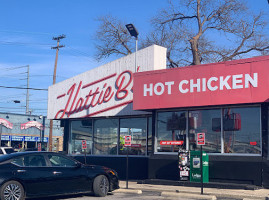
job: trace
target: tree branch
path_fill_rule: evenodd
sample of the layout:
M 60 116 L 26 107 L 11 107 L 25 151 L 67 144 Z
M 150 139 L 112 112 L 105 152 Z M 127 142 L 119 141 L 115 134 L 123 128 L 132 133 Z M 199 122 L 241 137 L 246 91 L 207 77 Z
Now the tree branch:
M 197 16 L 184 16 L 180 17 L 174 17 L 170 19 L 164 21 L 159 24 L 163 25 L 167 23 L 172 22 L 173 23 L 175 21 L 179 20 L 183 20 L 188 19 L 197 18 Z M 174 15 L 178 15 L 180 14 L 176 14 Z

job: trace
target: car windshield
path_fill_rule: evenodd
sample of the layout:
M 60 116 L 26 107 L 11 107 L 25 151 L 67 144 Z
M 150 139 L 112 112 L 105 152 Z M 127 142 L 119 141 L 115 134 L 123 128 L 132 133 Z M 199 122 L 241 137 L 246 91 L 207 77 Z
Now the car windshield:
M 5 149 L 5 150 L 7 154 L 14 153 L 15 152 L 14 149 L 10 148 L 9 149 Z

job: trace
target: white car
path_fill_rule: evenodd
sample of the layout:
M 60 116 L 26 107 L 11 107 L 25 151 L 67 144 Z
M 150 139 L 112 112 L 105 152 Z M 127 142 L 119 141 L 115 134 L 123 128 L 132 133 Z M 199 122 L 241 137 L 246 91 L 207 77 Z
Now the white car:
M 6 154 L 14 153 L 15 152 L 13 148 L 11 147 L 0 147 L 0 156 Z

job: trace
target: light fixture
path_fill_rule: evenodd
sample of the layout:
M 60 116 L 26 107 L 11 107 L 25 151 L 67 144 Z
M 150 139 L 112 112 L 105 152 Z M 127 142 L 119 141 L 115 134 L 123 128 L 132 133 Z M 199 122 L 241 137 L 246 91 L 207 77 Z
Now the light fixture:
M 6 115 L 6 118 L 9 119 L 9 117 L 10 116 Z
M 125 25 L 131 36 L 135 37 L 136 39 L 137 40 L 139 32 L 138 34 L 138 32 L 134 26 L 133 24 L 128 24 L 126 25 Z

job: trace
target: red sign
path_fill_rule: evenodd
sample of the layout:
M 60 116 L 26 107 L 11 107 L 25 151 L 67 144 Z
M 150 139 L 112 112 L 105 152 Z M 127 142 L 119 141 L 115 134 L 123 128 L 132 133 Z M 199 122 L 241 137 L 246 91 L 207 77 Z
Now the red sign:
M 257 142 L 250 142 L 250 145 L 254 145 L 253 146 L 257 145 Z
M 160 145 L 183 145 L 184 141 L 160 141 Z
M 38 151 L 41 151 L 42 149 L 41 143 L 38 143 Z
M 0 118 L 0 124 L 1 124 L 6 127 L 6 128 L 11 129 L 13 128 L 13 124 L 10 122 L 4 119 Z
M 31 127 L 35 127 L 41 130 L 43 129 L 43 125 L 40 123 L 36 121 L 29 121 L 29 122 L 21 124 L 21 129 L 24 130 L 22 129 L 27 129 Z
M 82 149 L 87 149 L 87 145 L 86 140 L 82 140 Z
M 205 133 L 197 133 L 197 145 L 205 145 Z
M 131 141 L 131 137 L 132 136 L 129 135 L 125 136 L 125 141 L 124 146 L 132 146 Z
M 246 103 L 269 102 L 269 94 L 268 90 L 269 86 L 269 56 L 262 56 L 248 59 L 196 66 L 181 67 L 179 68 L 137 73 L 134 74 L 134 99 L 133 106 L 134 110 L 153 109 L 167 108 L 186 107 L 202 106 Z

